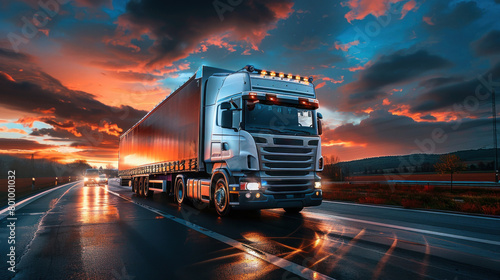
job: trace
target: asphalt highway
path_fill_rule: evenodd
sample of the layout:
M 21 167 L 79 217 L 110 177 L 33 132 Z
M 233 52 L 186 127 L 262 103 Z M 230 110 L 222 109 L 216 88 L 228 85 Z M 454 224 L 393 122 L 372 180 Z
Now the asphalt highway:
M 219 218 L 214 209 L 197 209 L 189 204 L 179 207 L 165 194 L 157 193 L 151 198 L 139 198 L 126 187 L 119 186 L 115 180 L 107 186 L 83 186 L 82 182 L 69 183 L 18 205 L 14 216 L 7 216 L 8 211 L 0 210 L 0 251 L 2 258 L 0 266 L 0 279 L 303 279 L 500 279 L 500 222 L 498 218 L 324 201 L 321 206 L 306 209 L 300 214 L 290 215 L 279 209 L 255 211 L 234 211 L 230 217 Z M 15 220 L 15 272 L 9 271 L 9 226 Z

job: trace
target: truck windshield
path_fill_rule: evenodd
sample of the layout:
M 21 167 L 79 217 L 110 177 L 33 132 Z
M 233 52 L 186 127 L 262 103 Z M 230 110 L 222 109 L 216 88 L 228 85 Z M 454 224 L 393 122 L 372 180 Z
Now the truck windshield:
M 280 105 L 256 103 L 247 103 L 247 106 L 244 106 L 245 113 L 244 126 L 246 131 L 251 132 L 294 135 L 317 135 L 316 118 L 313 110 L 292 107 Z

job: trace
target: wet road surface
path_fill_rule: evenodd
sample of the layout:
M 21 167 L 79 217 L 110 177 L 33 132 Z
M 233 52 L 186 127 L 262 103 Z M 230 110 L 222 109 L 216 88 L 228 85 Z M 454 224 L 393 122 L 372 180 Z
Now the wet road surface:
M 112 182 L 107 186 L 83 186 L 82 181 L 66 185 L 32 201 L 16 211 L 16 231 L 15 240 L 16 274 L 8 271 L 7 255 L 11 246 L 7 242 L 9 233 L 7 216 L 0 221 L 0 246 L 2 257 L 0 279 L 250 279 L 500 279 L 500 219 L 494 218 L 330 202 L 324 202 L 321 206 L 307 209 L 297 215 L 288 215 L 280 209 L 248 212 L 235 212 L 229 217 L 219 218 L 213 209 L 198 210 L 189 204 L 179 207 L 166 195 L 157 193 L 151 198 L 136 197 L 129 189 Z

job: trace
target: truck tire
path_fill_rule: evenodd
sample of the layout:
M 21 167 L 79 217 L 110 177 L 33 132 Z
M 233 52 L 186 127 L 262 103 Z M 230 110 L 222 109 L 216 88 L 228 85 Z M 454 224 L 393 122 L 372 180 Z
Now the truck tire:
M 175 201 L 180 205 L 182 204 L 185 198 L 185 194 L 186 190 L 185 185 L 182 179 L 178 179 L 175 184 L 174 193 Z
M 292 207 L 288 208 L 284 208 L 285 212 L 289 214 L 298 214 L 302 209 L 303 211 L 303 207 Z
M 140 177 L 139 179 L 138 190 L 138 194 L 139 196 L 143 196 L 144 194 L 144 177 Z
M 152 196 L 154 192 L 153 191 L 149 189 L 149 177 L 145 177 L 144 180 L 143 187 L 144 191 L 142 192 L 144 192 L 144 196 L 149 197 L 151 197 Z
M 231 207 L 229 203 L 229 193 L 228 189 L 227 184 L 224 178 L 220 178 L 217 182 L 215 187 L 214 196 L 214 204 L 217 212 L 219 216 L 224 217 L 222 216 L 227 216 L 230 212 L 231 211 Z
M 132 187 L 133 192 L 137 194 L 138 196 L 139 194 L 138 186 L 139 182 L 138 177 L 134 177 L 136 178 L 133 178 Z

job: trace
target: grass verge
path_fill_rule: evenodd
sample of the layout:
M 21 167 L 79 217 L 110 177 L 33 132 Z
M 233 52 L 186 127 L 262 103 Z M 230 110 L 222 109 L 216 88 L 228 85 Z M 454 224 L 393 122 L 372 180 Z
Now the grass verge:
M 348 201 L 360 203 L 379 204 L 402 206 L 406 208 L 415 208 L 432 209 L 454 211 L 492 215 L 500 215 L 500 189 L 490 189 L 470 187 L 461 187 L 452 191 L 447 187 L 439 187 L 415 185 L 393 185 L 376 183 L 358 184 L 351 184 L 347 183 L 337 184 L 325 183 L 323 191 L 323 198 L 329 200 L 335 200 Z

